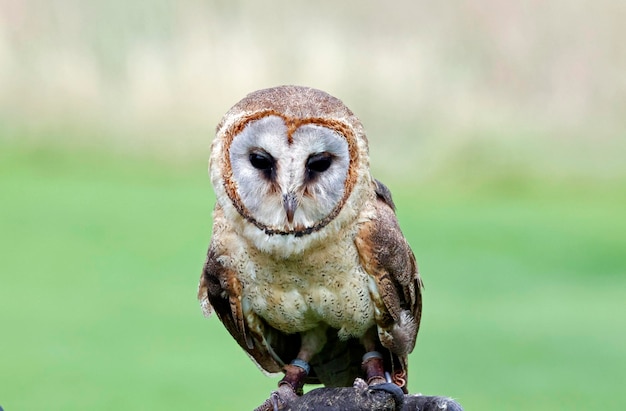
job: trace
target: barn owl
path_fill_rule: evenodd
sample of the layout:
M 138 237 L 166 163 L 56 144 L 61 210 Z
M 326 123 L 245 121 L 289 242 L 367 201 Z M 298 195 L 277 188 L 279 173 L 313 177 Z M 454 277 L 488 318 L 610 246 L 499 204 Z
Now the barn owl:
M 370 175 L 368 144 L 361 122 L 340 100 L 320 90 L 297 86 L 282 86 L 252 92 L 229 110 L 218 124 L 211 150 L 209 172 L 216 196 L 212 236 L 200 281 L 198 297 L 205 316 L 215 312 L 231 335 L 261 369 L 269 374 L 285 373 L 274 395 L 283 400 L 301 394 L 304 383 L 321 383 L 327 386 L 350 386 L 357 377 L 363 377 L 369 385 L 386 384 L 406 392 L 408 354 L 413 350 L 421 316 L 421 281 L 414 256 L 398 225 L 390 190 Z

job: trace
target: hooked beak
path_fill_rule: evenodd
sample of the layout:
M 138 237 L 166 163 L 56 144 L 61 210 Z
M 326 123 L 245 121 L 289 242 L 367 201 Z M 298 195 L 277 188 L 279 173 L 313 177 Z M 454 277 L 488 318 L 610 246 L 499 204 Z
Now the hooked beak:
M 298 200 L 295 194 L 291 192 L 283 195 L 283 206 L 285 210 L 288 222 L 292 223 L 296 209 L 298 206 Z

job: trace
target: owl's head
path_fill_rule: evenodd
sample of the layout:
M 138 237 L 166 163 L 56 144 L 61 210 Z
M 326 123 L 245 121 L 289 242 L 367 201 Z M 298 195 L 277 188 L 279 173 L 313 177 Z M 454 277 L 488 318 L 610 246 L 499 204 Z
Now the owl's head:
M 251 93 L 229 110 L 217 127 L 217 134 L 212 146 L 210 173 L 219 204 L 237 231 L 263 251 L 278 253 L 285 256 L 300 252 L 313 243 L 321 240 L 356 218 L 372 183 L 369 171 L 367 142 L 361 123 L 341 101 L 319 90 L 295 86 L 282 86 Z

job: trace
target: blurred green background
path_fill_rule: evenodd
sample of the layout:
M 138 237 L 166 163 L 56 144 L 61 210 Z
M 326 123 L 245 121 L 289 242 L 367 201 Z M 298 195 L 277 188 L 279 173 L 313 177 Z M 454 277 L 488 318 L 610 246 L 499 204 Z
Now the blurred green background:
M 213 195 L 205 170 L 213 131 L 222 114 L 249 91 L 279 84 L 301 84 L 321 88 L 342 99 L 362 120 L 369 135 L 373 172 L 395 192 L 400 223 L 415 252 L 426 285 L 423 324 L 411 360 L 410 391 L 456 397 L 468 409 L 623 409 L 626 401 L 621 395 L 626 376 L 626 54 L 624 50 L 626 2 L 603 0 L 595 2 L 555 0 L 550 2 L 479 1 L 374 3 L 353 1 L 300 2 L 0 0 L 0 404 L 7 410 L 250 409 L 262 402 L 278 381 L 262 375 L 215 318 L 203 319 L 196 298 L 196 288 L 210 236 Z

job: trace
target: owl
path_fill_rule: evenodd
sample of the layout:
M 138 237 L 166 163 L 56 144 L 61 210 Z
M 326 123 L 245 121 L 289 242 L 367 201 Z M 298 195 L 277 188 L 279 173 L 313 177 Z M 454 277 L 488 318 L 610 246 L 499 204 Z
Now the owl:
M 208 316 L 215 312 L 230 334 L 260 368 L 268 374 L 285 373 L 275 393 L 283 401 L 301 394 L 305 383 L 320 383 L 330 387 L 349 386 L 361 376 L 369 385 L 386 384 L 406 392 L 408 354 L 413 350 L 420 322 L 422 281 L 419 277 L 415 258 L 398 225 L 390 190 L 372 177 L 369 168 L 368 142 L 361 122 L 340 100 L 320 90 L 297 86 L 281 86 L 252 92 L 230 109 L 218 124 L 211 150 L 209 172 L 216 196 L 212 236 L 200 281 L 198 296 L 204 314 Z

